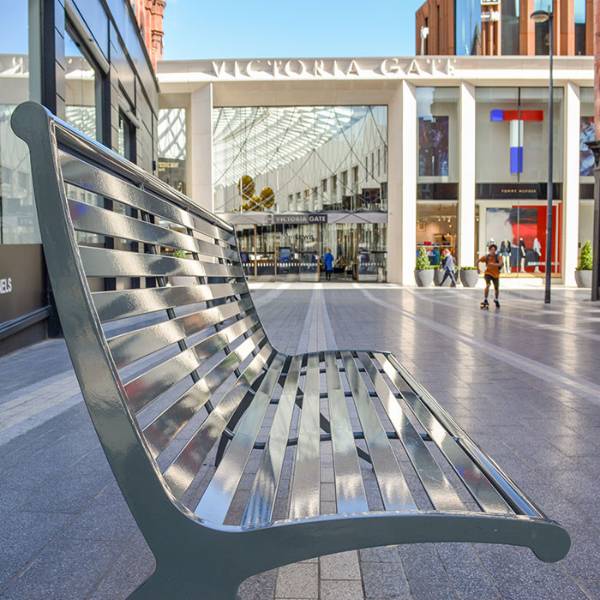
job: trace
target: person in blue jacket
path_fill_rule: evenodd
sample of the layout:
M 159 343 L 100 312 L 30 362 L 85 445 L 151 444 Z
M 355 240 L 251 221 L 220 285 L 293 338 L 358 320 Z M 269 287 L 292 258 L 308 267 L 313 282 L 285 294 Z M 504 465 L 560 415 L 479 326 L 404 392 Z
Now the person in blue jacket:
M 331 281 L 331 276 L 333 272 L 334 257 L 329 248 L 327 248 L 323 257 L 323 262 L 327 281 Z

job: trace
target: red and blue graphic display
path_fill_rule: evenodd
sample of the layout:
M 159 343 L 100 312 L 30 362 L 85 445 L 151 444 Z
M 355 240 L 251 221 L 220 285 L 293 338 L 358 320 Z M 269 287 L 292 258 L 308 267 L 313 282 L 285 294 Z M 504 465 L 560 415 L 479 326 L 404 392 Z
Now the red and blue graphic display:
M 524 123 L 527 121 L 543 121 L 544 115 L 544 110 L 514 110 L 492 109 L 490 112 L 490 121 L 508 121 L 510 128 L 510 170 L 511 174 L 519 174 L 523 172 L 524 157 L 523 146 L 523 139 Z

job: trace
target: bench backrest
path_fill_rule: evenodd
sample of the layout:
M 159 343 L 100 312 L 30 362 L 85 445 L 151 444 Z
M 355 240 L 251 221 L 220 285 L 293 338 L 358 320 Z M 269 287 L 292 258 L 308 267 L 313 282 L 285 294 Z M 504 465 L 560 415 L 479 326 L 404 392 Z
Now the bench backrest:
M 165 497 L 181 501 L 214 444 L 226 430 L 227 420 L 223 414 L 207 423 L 207 416 L 215 410 L 214 398 L 228 398 L 227 409 L 239 410 L 250 400 L 260 375 L 276 355 L 260 322 L 245 282 L 233 228 L 165 184 L 67 125 L 33 102 L 19 106 L 13 115 L 13 129 L 29 146 L 40 229 L 53 292 L 72 361 L 90 413 L 110 464 L 137 520 L 154 519 Z M 186 444 L 180 443 L 184 429 Z

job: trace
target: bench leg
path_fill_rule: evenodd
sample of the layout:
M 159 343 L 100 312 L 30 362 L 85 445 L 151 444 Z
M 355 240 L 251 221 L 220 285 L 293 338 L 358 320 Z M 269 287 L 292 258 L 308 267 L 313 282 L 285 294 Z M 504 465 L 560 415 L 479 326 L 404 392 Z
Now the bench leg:
M 200 576 L 196 573 L 191 573 L 184 568 L 181 571 L 165 575 L 156 570 L 152 576 L 139 586 L 132 594 L 128 596 L 128 600 L 164 600 L 168 599 L 179 600 L 236 600 L 239 585 L 227 580 L 216 581 Z

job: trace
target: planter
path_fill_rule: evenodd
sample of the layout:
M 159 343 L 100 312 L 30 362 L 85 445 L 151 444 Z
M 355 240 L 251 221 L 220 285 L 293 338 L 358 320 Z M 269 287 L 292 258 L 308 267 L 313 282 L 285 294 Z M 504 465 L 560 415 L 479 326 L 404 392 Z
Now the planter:
M 475 287 L 479 280 L 479 271 L 474 269 L 460 269 L 460 280 L 464 287 Z
M 443 284 L 442 281 L 445 273 L 444 269 L 436 269 L 434 276 L 434 283 L 436 286 L 451 287 L 451 280 L 448 276 Z M 457 275 L 455 270 L 454 274 L 456 279 Z
M 593 270 L 575 270 L 575 277 L 578 288 L 591 288 L 592 284 L 592 276 Z
M 434 277 L 434 269 L 417 270 L 417 268 L 414 272 L 415 276 L 415 280 L 418 287 L 428 287 L 432 284 Z

